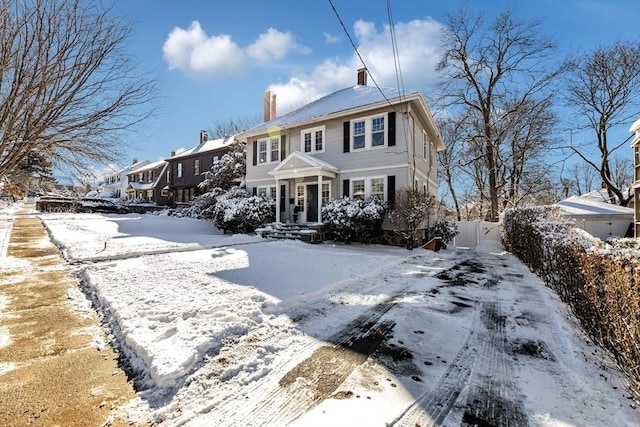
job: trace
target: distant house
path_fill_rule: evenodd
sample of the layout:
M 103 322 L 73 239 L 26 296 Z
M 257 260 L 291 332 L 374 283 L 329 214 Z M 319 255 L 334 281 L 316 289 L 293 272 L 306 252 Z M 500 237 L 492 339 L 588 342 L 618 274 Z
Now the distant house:
M 366 199 L 374 196 L 383 201 L 393 202 L 396 190 L 407 187 L 422 190 L 427 194 L 435 195 L 437 188 L 437 153 L 446 148 L 423 96 L 420 92 L 405 93 L 396 89 L 367 86 L 367 71 L 361 68 L 357 74 L 357 84 L 330 94 L 280 117 L 276 117 L 275 94 L 269 91 L 264 96 L 264 123 L 240 134 L 237 138 L 247 141 L 246 187 L 254 194 L 270 197 L 277 201 L 276 222 L 293 221 L 296 212 L 300 223 L 317 223 L 322 221 L 321 210 L 330 200 L 346 196 Z
M 634 236 L 639 239 L 640 235 L 640 119 L 636 120 L 628 131 L 634 134 L 634 137 L 631 144 L 634 156 L 634 172 L 633 176 L 634 182 L 632 186 L 633 195 L 634 217 Z
M 146 164 L 130 171 L 127 176 L 128 185 L 126 192 L 128 199 L 140 199 L 155 203 L 159 205 L 166 206 L 168 201 L 167 173 L 169 165 L 165 160 Z
M 102 197 L 109 198 L 125 198 L 127 193 L 128 183 L 127 175 L 131 170 L 135 170 L 150 163 L 146 160 L 139 162 L 134 158 L 131 164 L 123 168 L 114 171 L 105 175 L 104 180 L 98 189 L 98 191 Z
M 68 176 L 54 176 L 54 187 L 57 193 L 72 196 L 83 194 L 86 192 L 86 187 L 80 182 L 72 177 Z
M 231 150 L 231 145 L 235 140 L 233 136 L 209 140 L 206 131 L 201 131 L 199 144 L 185 151 L 178 153 L 172 152 L 171 157 L 166 160 L 169 165 L 167 172 L 169 195 L 171 201 L 177 203 L 185 203 L 190 202 L 197 196 L 205 192 L 197 186 L 204 180 L 204 173 L 210 170 L 214 161 L 218 159 Z

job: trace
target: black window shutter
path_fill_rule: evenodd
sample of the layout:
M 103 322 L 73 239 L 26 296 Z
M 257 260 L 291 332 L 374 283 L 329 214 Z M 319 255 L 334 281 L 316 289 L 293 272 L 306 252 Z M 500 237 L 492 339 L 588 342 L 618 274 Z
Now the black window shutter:
M 286 201 L 286 195 L 285 193 L 286 189 L 286 185 L 281 185 L 280 192 L 280 211 L 283 212 L 287 209 L 285 207 Z
M 253 196 L 257 196 L 257 187 L 253 187 L 252 190 L 252 194 Z
M 286 135 L 282 135 L 280 145 L 281 143 L 281 159 L 279 160 L 283 161 L 285 159 L 286 155 Z
M 350 183 L 351 182 L 347 179 L 344 179 L 343 182 L 343 197 L 349 197 Z
M 350 122 L 348 121 L 343 123 L 343 152 L 348 153 L 346 152 L 350 152 Z
M 388 115 L 388 146 L 395 146 L 396 144 L 396 113 L 394 112 L 389 112 Z
M 253 166 L 256 166 L 257 164 L 257 141 L 253 141 Z
M 387 186 L 388 202 L 390 207 L 393 208 L 395 204 L 395 176 L 391 175 L 387 177 Z

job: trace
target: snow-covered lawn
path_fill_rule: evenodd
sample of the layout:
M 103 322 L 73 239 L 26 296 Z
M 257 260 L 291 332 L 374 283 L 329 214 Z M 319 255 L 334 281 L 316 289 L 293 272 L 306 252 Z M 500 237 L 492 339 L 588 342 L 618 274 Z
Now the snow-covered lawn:
M 167 426 L 256 425 L 353 426 L 481 424 L 505 416 L 512 425 L 555 426 L 640 425 L 640 415 L 624 389 L 624 381 L 600 350 L 591 344 L 579 331 L 565 306 L 515 258 L 497 248 L 434 252 L 373 245 L 307 244 L 295 241 L 269 241 L 253 235 L 224 235 L 204 221 L 155 215 L 35 214 L 40 216 L 68 260 L 74 264 L 86 292 L 104 315 L 112 338 L 134 375 L 139 397 L 126 408 L 132 421 L 150 420 Z

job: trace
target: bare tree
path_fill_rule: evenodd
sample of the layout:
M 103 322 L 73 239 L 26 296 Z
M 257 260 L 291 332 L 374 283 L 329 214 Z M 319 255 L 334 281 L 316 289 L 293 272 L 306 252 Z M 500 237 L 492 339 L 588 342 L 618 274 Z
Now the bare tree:
M 213 138 L 221 138 L 236 135 L 261 123 L 261 116 L 257 116 L 253 118 L 240 118 L 235 120 L 223 121 L 216 121 L 210 131 Z
M 592 166 L 585 163 L 578 164 L 576 163 L 569 167 L 569 178 L 567 178 L 567 190 L 565 196 L 568 196 L 568 192 L 572 191 L 579 195 L 588 193 L 596 189 L 596 186 L 600 180 L 599 175 L 596 170 Z
M 628 205 L 632 196 L 625 195 L 613 176 L 611 156 L 615 150 L 625 145 L 632 135 L 627 140 L 610 142 L 608 137 L 611 129 L 620 125 L 628 126 L 640 113 L 640 44 L 636 42 L 617 42 L 612 46 L 598 49 L 584 57 L 570 78 L 567 88 L 567 100 L 571 106 L 575 106 L 582 119 L 581 128 L 593 130 L 596 137 L 595 141 L 600 157 L 598 161 L 590 160 L 587 154 L 588 149 L 593 147 L 593 143 L 568 147 L 598 172 L 612 202 L 622 205 Z
M 565 71 L 568 66 L 564 64 L 554 66 L 550 56 L 555 53 L 555 43 L 540 35 L 538 21 L 520 22 L 509 12 L 501 13 L 487 28 L 482 14 L 473 14 L 464 9 L 455 14 L 449 14 L 443 40 L 445 52 L 438 66 L 443 73 L 444 106 L 458 106 L 475 111 L 478 133 L 474 139 L 486 171 L 489 208 L 487 219 L 494 222 L 498 220 L 500 209 L 500 187 L 506 183 L 499 182 L 499 170 L 504 167 L 500 152 L 506 139 L 504 133 L 508 129 L 504 123 L 515 123 L 511 116 L 517 116 L 535 100 L 546 100 L 556 77 Z
M 396 190 L 395 196 L 394 205 L 389 211 L 388 215 L 393 231 L 402 237 L 405 243 L 406 248 L 412 250 L 414 247 L 418 231 L 422 228 L 428 226 L 429 219 L 435 206 L 435 200 L 433 196 L 427 194 L 421 190 L 405 187 Z
M 37 153 L 55 165 L 63 165 L 81 171 L 88 163 L 114 161 L 117 157 L 124 132 L 134 130 L 136 124 L 152 114 L 148 103 L 153 97 L 155 85 L 153 79 L 137 73 L 131 59 L 123 50 L 130 31 L 129 27 L 100 2 L 87 2 L 79 0 L 2 0 L 0 7 L 0 176 L 10 175 L 21 168 L 30 154 Z
M 460 172 L 461 166 L 461 159 L 464 151 L 463 130 L 460 124 L 460 120 L 450 117 L 437 119 L 437 125 L 447 149 L 438 155 L 439 169 L 438 174 L 444 178 L 453 203 L 456 214 L 457 220 L 461 221 L 461 211 L 456 186 Z

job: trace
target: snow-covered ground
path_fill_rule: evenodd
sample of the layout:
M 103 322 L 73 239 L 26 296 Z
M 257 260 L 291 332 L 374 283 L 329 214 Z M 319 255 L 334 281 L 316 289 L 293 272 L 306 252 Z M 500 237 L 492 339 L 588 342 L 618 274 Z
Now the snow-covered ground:
M 131 421 L 150 421 L 168 426 L 252 425 L 297 426 L 474 425 L 589 426 L 640 426 L 640 414 L 624 388 L 624 379 L 599 349 L 581 334 L 567 308 L 513 256 L 496 247 L 434 252 L 373 245 L 307 244 L 296 241 L 269 241 L 253 235 L 224 235 L 205 221 L 147 214 L 110 215 L 33 212 L 40 217 L 82 281 L 84 291 L 103 315 L 110 335 L 134 374 L 139 397 L 125 408 Z M 80 291 L 73 305 L 88 305 Z M 3 262 L 12 262 L 2 250 Z

